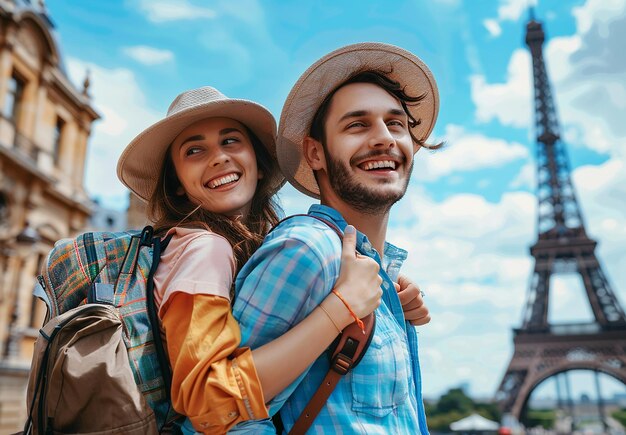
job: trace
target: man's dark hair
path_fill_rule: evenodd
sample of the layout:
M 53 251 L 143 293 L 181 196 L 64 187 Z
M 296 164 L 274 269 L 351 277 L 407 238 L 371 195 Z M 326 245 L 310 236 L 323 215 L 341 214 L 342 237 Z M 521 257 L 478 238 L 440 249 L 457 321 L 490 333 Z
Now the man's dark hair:
M 325 134 L 325 123 L 332 98 L 338 90 L 347 85 L 354 83 L 369 83 L 379 86 L 391 95 L 398 99 L 408 117 L 409 134 L 414 142 L 419 145 L 431 149 L 439 149 L 443 144 L 429 145 L 414 136 L 412 129 L 422 123 L 421 119 L 415 119 L 408 109 L 408 105 L 417 105 L 426 97 L 426 93 L 416 96 L 408 95 L 400 83 L 388 77 L 388 73 L 377 70 L 365 70 L 356 73 L 348 79 L 339 85 L 327 95 L 320 105 L 315 114 L 312 121 L 309 135 L 314 139 L 324 144 L 326 139 Z

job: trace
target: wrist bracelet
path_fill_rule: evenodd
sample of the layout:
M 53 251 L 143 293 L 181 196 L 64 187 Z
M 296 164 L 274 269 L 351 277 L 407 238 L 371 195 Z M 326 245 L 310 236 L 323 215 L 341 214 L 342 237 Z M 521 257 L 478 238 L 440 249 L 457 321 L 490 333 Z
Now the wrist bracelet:
M 365 334 L 365 326 L 362 320 L 358 318 L 358 317 L 354 312 L 348 303 L 341 295 L 337 290 L 333 289 L 332 288 L 332 293 L 336 295 L 342 302 L 348 310 L 350 314 L 354 319 L 359 328 L 362 330 L 363 334 Z
M 336 323 L 335 321 L 325 308 L 320 304 L 319 307 L 326 315 L 338 331 L 338 333 L 341 333 L 342 331 Z

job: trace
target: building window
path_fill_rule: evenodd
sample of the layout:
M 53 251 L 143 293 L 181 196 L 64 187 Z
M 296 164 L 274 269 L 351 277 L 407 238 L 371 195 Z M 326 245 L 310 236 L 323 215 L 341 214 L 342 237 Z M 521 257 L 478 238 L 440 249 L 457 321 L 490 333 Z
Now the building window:
M 63 132 L 65 124 L 65 121 L 58 117 L 56 123 L 54 131 L 53 144 L 53 153 L 54 165 L 58 165 L 60 157 L 62 141 Z
M 15 124 L 17 124 L 20 112 L 23 94 L 25 86 L 25 81 L 13 73 L 9 80 L 7 94 L 5 97 L 5 101 L 3 115 Z

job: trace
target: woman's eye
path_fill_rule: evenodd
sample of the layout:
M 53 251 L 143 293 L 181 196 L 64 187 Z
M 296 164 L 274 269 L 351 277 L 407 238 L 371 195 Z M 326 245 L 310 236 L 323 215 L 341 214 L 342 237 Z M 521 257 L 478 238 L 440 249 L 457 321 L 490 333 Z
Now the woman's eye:
M 194 155 L 200 152 L 201 150 L 201 148 L 197 147 L 189 147 L 185 152 L 185 156 L 189 156 Z
M 228 138 L 225 138 L 222 142 L 223 145 L 227 145 L 232 144 L 238 142 L 239 142 L 238 138 L 232 137 Z
M 403 127 L 403 122 L 399 120 L 392 120 L 387 123 L 387 124 L 391 126 L 394 126 Z

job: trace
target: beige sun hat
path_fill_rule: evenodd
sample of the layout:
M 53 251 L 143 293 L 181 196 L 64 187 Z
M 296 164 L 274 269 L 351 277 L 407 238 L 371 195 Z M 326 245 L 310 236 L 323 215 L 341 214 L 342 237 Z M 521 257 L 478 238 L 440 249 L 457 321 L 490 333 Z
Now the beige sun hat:
M 166 117 L 147 128 L 132 140 L 120 156 L 117 167 L 117 175 L 123 184 L 145 201 L 152 195 L 158 181 L 169 146 L 182 130 L 195 122 L 212 117 L 222 117 L 234 119 L 249 128 L 260 140 L 274 159 L 276 155 L 275 142 L 276 123 L 272 114 L 260 104 L 246 100 L 228 98 L 216 89 L 208 86 L 184 92 L 177 96 L 168 109 Z M 276 190 L 285 182 L 281 174 L 276 174 L 276 179 L 271 184 Z
M 348 79 L 357 73 L 366 70 L 392 71 L 387 76 L 401 84 L 408 95 L 415 96 L 425 93 L 425 98 L 416 105 L 407 107 L 416 120 L 422 121 L 412 129 L 413 135 L 419 140 L 426 140 L 432 131 L 438 114 L 439 100 L 437 85 L 429 68 L 415 55 L 399 47 L 382 43 L 359 43 L 340 48 L 321 58 L 305 71 L 293 87 L 286 100 L 280 118 L 277 142 L 277 154 L 280 167 L 287 180 L 298 190 L 315 198 L 319 198 L 319 189 L 313 173 L 303 156 L 302 144 L 305 137 L 309 135 L 313 117 L 326 96 Z

